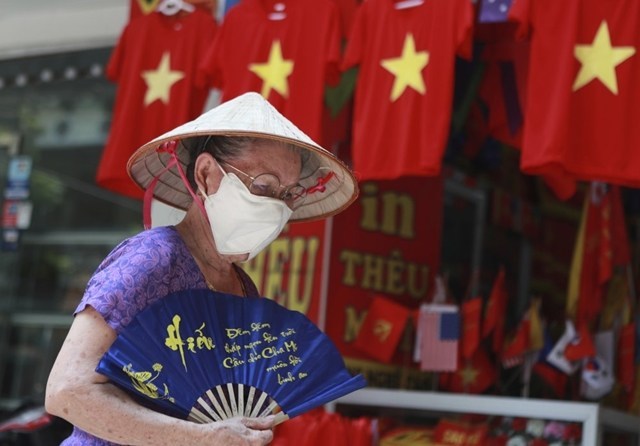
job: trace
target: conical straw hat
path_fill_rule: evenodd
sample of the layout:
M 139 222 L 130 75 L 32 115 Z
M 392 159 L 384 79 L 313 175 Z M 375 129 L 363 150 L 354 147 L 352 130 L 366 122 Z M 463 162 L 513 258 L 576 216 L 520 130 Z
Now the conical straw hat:
M 155 177 L 159 177 L 153 192 L 155 198 L 169 205 L 185 210 L 190 206 L 192 199 L 175 166 L 165 171 L 171 159 L 170 154 L 159 149 L 165 142 L 176 141 L 191 137 L 215 135 L 265 138 L 292 144 L 310 153 L 303 166 L 300 183 L 311 190 L 303 204 L 293 212 L 290 221 L 307 221 L 327 217 L 341 212 L 355 200 L 358 194 L 357 181 L 350 169 L 332 154 L 316 143 L 276 110 L 273 106 L 258 93 L 250 92 L 223 103 L 203 114 L 197 118 L 178 127 L 142 146 L 129 159 L 127 169 L 131 178 L 145 190 Z M 185 171 L 189 156 L 183 144 L 176 144 L 177 155 Z

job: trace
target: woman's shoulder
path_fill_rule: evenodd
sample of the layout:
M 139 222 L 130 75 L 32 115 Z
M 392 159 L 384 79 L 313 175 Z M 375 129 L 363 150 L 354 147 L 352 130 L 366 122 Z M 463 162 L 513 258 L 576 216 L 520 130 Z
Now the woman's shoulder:
M 159 249 L 174 248 L 177 246 L 183 246 L 184 244 L 175 226 L 161 226 L 145 230 L 123 241 L 118 247 L 131 247 L 140 248 L 145 247 Z
M 124 241 L 107 256 L 90 280 L 81 303 L 76 311 L 83 309 L 85 305 L 90 304 L 100 312 L 108 323 L 115 329 L 127 324 L 135 313 L 159 298 L 178 290 L 192 288 L 200 288 L 206 285 L 200 272 L 175 228 L 171 227 L 164 227 L 147 230 Z
M 122 241 L 112 250 L 104 260 L 101 267 L 105 267 L 111 264 L 125 261 L 128 262 L 132 256 L 138 261 L 142 258 L 149 256 L 153 258 L 157 258 L 161 256 L 167 259 L 178 257 L 182 257 L 187 253 L 186 248 L 175 227 L 158 227 L 143 231 Z

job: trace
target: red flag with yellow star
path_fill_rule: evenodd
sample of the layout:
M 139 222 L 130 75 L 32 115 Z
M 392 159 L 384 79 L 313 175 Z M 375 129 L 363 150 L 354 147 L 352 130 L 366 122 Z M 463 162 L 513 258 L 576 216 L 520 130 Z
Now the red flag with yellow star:
M 386 363 L 390 362 L 403 334 L 410 315 L 409 309 L 389 299 L 382 296 L 375 296 L 356 338 L 353 347 L 373 358 Z
M 191 13 L 168 16 L 155 12 L 135 18 L 127 24 L 111 56 L 106 72 L 107 77 L 117 84 L 117 89 L 110 131 L 98 168 L 96 180 L 99 185 L 114 192 L 136 198 L 142 198 L 142 191 L 129 177 L 126 171 L 126 163 L 133 152 L 143 144 L 173 128 L 196 117 L 202 112 L 208 91 L 197 75 L 198 63 L 212 40 L 217 27 L 213 16 L 205 10 L 197 9 Z
M 473 393 L 477 394 L 483 392 L 496 382 L 498 374 L 495 365 L 493 364 L 484 348 L 480 347 L 469 360 L 464 362 L 455 373 L 440 373 L 440 384 L 447 390 L 455 392 Z
M 201 65 L 201 70 L 206 75 L 211 86 L 218 88 L 222 91 L 222 100 L 226 101 L 249 91 L 257 91 L 296 125 L 314 140 L 321 142 L 324 89 L 326 85 L 336 83 L 339 78 L 339 70 L 341 26 L 339 12 L 334 2 L 327 0 L 312 0 L 269 2 L 258 0 L 246 0 L 233 7 L 226 15 L 214 42 Z
M 361 4 L 355 19 L 343 63 L 344 68 L 359 66 L 355 97 L 352 149 L 354 168 L 362 179 L 393 179 L 403 176 L 424 176 L 437 175 L 440 171 L 442 158 L 449 132 L 454 78 L 455 54 L 469 55 L 473 8 L 469 0 L 425 1 L 407 7 L 408 1 L 368 0 Z
M 567 313 L 579 323 L 586 322 L 593 322 L 602 310 L 606 286 L 613 276 L 614 267 L 628 264 L 630 256 L 624 213 L 619 188 L 593 182 L 586 195 L 571 264 L 567 300 Z
M 638 187 L 640 183 L 640 126 L 636 124 L 640 119 L 640 89 L 637 81 L 640 77 L 640 2 L 633 0 L 604 1 L 600 0 L 514 0 L 510 13 L 512 18 L 519 21 L 521 35 L 531 37 L 531 55 L 521 163 L 524 172 L 534 174 L 561 175 L 582 180 L 596 180 Z

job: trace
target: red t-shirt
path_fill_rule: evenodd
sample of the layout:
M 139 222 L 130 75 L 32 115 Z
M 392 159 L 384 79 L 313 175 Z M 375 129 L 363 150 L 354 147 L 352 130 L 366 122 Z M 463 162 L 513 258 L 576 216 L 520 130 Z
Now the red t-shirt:
M 531 34 L 531 55 L 521 163 L 522 170 L 527 173 L 572 177 L 581 180 L 598 180 L 638 187 L 640 183 L 640 113 L 640 3 L 636 0 L 514 0 L 510 15 L 521 23 L 520 31 L 523 36 Z
M 142 191 L 126 174 L 126 164 L 130 156 L 138 147 L 171 129 L 198 116 L 202 111 L 208 92 L 202 79 L 198 79 L 197 67 L 213 38 L 217 26 L 212 15 L 198 8 L 195 12 L 168 17 L 156 12 L 136 18 L 126 26 L 111 56 L 106 73 L 107 77 L 118 84 L 110 132 L 98 169 L 96 180 L 100 186 L 130 197 L 142 198 Z
M 249 91 L 259 92 L 277 109 L 314 140 L 319 141 L 321 136 L 324 86 L 337 81 L 340 56 L 340 18 L 334 2 L 326 0 L 244 0 L 228 12 L 201 67 L 211 85 L 222 90 L 222 101 L 226 101 Z M 285 9 L 276 9 L 283 4 Z
M 360 65 L 355 96 L 352 150 L 354 169 L 361 179 L 392 179 L 406 175 L 437 175 L 440 171 L 442 158 L 449 134 L 456 53 L 466 56 L 470 55 L 471 33 L 473 10 L 470 0 L 428 0 L 418 5 L 404 9 L 395 8 L 394 0 L 368 0 L 361 4 L 355 19 L 345 55 L 344 68 Z

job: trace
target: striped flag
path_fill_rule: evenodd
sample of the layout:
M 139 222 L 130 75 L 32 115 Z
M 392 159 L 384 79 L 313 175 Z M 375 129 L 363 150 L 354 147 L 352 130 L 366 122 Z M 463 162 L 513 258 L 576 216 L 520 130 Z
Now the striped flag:
M 511 7 L 512 0 L 481 0 L 479 18 L 479 23 L 495 23 L 508 21 L 508 14 Z
M 421 353 L 420 368 L 424 371 L 456 371 L 458 364 L 458 347 L 460 336 L 460 329 L 461 321 L 459 308 L 454 305 L 425 304 L 421 306 L 419 320 L 419 333 L 421 333 Z

